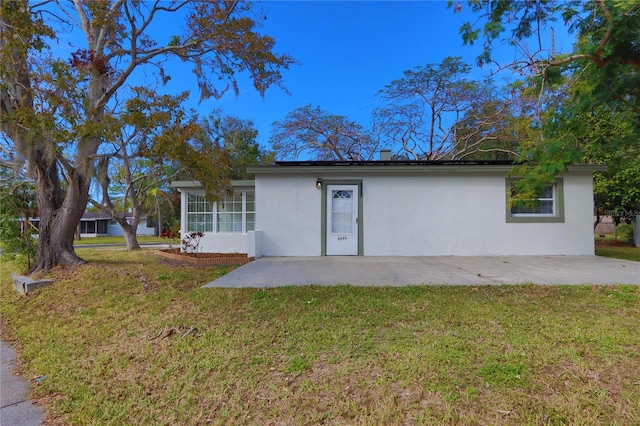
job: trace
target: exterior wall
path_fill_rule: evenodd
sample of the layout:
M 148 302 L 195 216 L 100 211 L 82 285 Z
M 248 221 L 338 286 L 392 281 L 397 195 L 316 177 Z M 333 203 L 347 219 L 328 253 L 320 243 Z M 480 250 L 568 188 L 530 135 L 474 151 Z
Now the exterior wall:
M 147 223 L 146 219 L 141 219 L 137 229 L 137 236 L 147 236 L 151 235 L 151 236 L 155 234 L 155 227 L 147 227 Z M 107 229 L 107 235 L 112 236 L 125 236 L 121 226 L 116 222 L 113 226 L 110 220 Z
M 474 256 L 509 255 L 594 255 L 592 178 L 590 172 L 567 174 L 563 176 L 565 221 L 561 223 L 506 223 L 506 178 L 504 173 L 420 174 L 370 174 L 354 175 L 288 173 L 279 174 L 270 173 L 256 176 L 256 230 L 262 231 L 262 253 L 266 256 L 321 256 L 321 199 L 323 192 L 315 188 L 316 179 L 363 179 L 363 250 L 365 256 L 425 256 L 448 255 Z
M 256 179 L 256 230 L 262 231 L 261 251 L 264 256 L 321 256 L 321 191 L 316 188 L 316 176 L 268 175 Z

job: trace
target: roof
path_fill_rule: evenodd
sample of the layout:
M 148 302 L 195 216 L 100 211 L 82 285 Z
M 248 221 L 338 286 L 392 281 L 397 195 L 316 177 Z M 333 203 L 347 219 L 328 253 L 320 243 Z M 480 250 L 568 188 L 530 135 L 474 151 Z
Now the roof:
M 514 165 L 513 160 L 415 160 L 361 161 L 334 161 L 276 161 L 274 166 L 397 166 L 401 165 L 412 166 L 428 166 L 451 165 L 461 166 L 476 165 Z
M 107 214 L 100 212 L 85 212 L 82 217 L 81 220 L 107 220 L 111 218 L 111 216 Z
M 81 219 L 82 221 L 95 220 L 111 220 L 111 215 L 100 212 L 85 212 L 82 217 Z M 132 213 L 125 213 L 124 216 L 126 218 L 130 218 L 134 217 Z M 141 219 L 146 219 L 148 215 L 143 215 L 142 214 Z M 118 215 L 121 216 L 120 212 Z
M 464 173 L 493 172 L 506 173 L 512 170 L 516 164 L 511 160 L 458 161 L 444 160 L 420 160 L 418 161 L 278 161 L 271 165 L 249 167 L 248 172 L 256 174 L 283 173 L 319 173 L 323 172 L 346 173 L 374 173 L 378 174 L 419 173 Z M 569 172 L 586 172 L 590 173 L 606 170 L 606 166 L 591 164 L 577 164 L 568 166 Z
M 202 188 L 202 184 L 198 181 L 172 181 L 170 185 L 173 188 Z M 255 180 L 233 180 L 230 182 L 232 188 L 253 187 L 255 186 Z

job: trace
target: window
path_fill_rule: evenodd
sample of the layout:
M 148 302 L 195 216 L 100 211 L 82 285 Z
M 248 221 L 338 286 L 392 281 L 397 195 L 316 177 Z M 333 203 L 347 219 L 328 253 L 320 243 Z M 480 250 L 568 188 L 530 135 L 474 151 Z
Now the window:
M 555 215 L 555 184 L 550 184 L 545 187 L 537 200 L 536 204 L 532 206 L 522 206 L 514 205 L 511 209 L 511 214 L 514 216 L 539 216 L 537 215 L 551 216 Z
M 217 203 L 217 232 L 242 232 L 242 193 L 235 193 L 232 195 L 224 195 Z
M 96 232 L 96 222 L 94 221 L 81 221 L 80 224 L 80 233 L 83 234 L 95 234 Z
M 535 201 L 534 205 L 523 206 L 513 205 L 510 199 L 514 189 L 513 185 L 516 179 L 507 179 L 507 222 L 518 223 L 551 222 L 564 222 L 563 180 L 560 178 L 553 183 L 546 186 Z
M 240 192 L 232 194 L 227 194 L 220 199 L 217 203 L 216 224 L 216 232 L 223 233 L 237 233 L 250 231 L 255 229 L 255 194 L 252 192 Z
M 215 232 L 222 233 L 241 233 L 253 230 L 255 229 L 255 196 L 254 192 L 241 191 L 236 193 L 223 195 L 217 202 L 211 203 L 206 201 L 204 194 L 188 194 L 187 217 L 187 232 L 199 231 L 206 232 L 214 232 L 214 222 L 215 224 Z
M 189 193 L 187 203 L 187 232 L 195 232 L 199 231 L 206 232 L 212 232 L 213 224 L 213 204 L 206 200 L 204 194 L 197 194 Z
M 338 234 L 349 234 L 353 233 L 353 201 L 352 197 L 353 191 L 349 190 L 333 190 L 332 195 L 331 218 L 331 233 Z
M 245 218 L 246 224 L 246 231 L 253 231 L 255 228 L 255 194 L 252 192 L 246 192 L 245 195 L 246 202 L 245 204 L 246 220 Z
M 108 220 L 98 220 L 96 223 L 96 233 L 99 234 L 107 234 L 107 228 Z

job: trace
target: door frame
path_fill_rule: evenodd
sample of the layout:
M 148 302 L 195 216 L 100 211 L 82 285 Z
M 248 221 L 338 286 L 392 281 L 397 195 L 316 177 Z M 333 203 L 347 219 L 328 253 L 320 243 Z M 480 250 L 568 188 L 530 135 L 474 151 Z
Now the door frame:
M 330 185 L 356 185 L 358 188 L 357 194 L 358 216 L 357 224 L 358 234 L 358 256 L 364 256 L 363 243 L 364 228 L 363 211 L 363 204 L 362 200 L 363 190 L 362 180 L 323 179 L 322 183 L 321 202 L 321 256 L 326 256 L 327 230 L 327 187 Z

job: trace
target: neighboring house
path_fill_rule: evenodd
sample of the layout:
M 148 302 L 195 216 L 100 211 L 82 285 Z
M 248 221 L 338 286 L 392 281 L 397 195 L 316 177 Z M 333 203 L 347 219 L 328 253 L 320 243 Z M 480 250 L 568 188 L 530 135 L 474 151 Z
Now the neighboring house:
M 200 244 L 200 252 L 239 252 L 254 256 L 314 256 L 337 255 L 386 256 L 434 256 L 451 255 L 470 256 L 525 255 L 594 255 L 592 174 L 605 167 L 593 165 L 572 165 L 542 192 L 537 208 L 509 207 L 509 195 L 514 178 L 508 177 L 513 164 L 502 161 L 460 162 L 408 161 L 333 162 L 308 161 L 304 162 L 278 162 L 269 166 L 256 166 L 248 170 L 255 175 L 255 181 L 232 181 L 233 194 L 224 196 L 214 204 L 205 200 L 204 191 L 199 182 L 175 182 L 171 184 L 181 192 L 181 216 L 182 238 L 190 231 L 204 231 Z
M 80 238 L 86 238 L 104 236 L 123 236 L 124 234 L 121 226 L 107 214 L 96 212 L 85 212 L 82 217 L 79 226 Z M 146 217 L 142 217 L 137 228 L 137 235 L 155 235 L 155 228 L 152 222 Z M 39 223 L 39 219 L 35 218 L 30 221 L 37 227 Z M 131 214 L 126 214 L 127 219 L 130 223 Z

